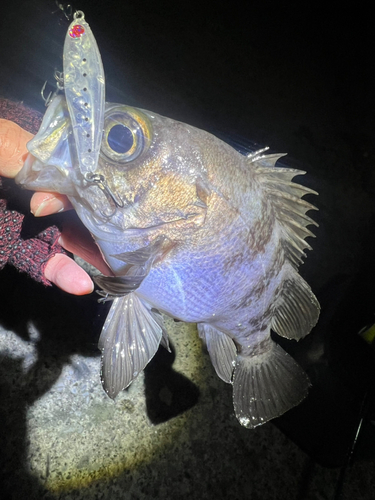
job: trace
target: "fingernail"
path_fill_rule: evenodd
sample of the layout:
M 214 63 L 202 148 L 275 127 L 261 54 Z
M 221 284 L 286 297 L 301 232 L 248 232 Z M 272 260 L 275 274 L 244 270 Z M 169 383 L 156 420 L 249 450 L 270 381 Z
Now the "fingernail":
M 39 217 L 49 215 L 51 214 L 60 212 L 64 210 L 64 205 L 62 201 L 56 198 L 52 198 L 44 201 L 40 204 L 34 214 L 33 210 L 32 212 L 35 217 Z

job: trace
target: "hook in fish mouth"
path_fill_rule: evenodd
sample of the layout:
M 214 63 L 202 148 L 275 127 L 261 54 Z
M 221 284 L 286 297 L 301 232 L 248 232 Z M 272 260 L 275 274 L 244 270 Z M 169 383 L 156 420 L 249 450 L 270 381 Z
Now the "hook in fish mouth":
M 84 175 L 86 182 L 94 184 L 98 186 L 104 193 L 110 203 L 115 205 L 116 208 L 124 208 L 127 203 L 117 197 L 112 191 L 109 187 L 107 182 L 105 178 L 102 174 L 98 174 L 86 172 Z

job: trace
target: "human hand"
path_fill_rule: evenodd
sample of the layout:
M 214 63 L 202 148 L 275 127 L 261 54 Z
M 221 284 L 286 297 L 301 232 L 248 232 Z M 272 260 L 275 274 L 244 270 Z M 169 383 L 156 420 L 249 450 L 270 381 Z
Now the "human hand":
M 34 136 L 13 122 L 6 120 L 0 119 L 0 176 L 14 178 L 22 167 L 27 154 L 26 143 Z M 44 271 L 45 278 L 55 284 L 60 288 L 72 294 L 81 295 L 93 292 L 93 282 L 86 272 L 67 256 L 63 254 L 57 254 L 47 261 Z M 104 274 L 111 275 L 111 271 L 102 258 L 99 250 L 86 228 L 76 220 L 72 220 L 63 227 L 59 243 L 67 250 L 79 256 L 96 267 Z M 33 195 L 30 204 L 31 212 L 37 217 L 43 216 L 71 209 L 69 201 L 65 196 L 55 193 L 46 193 L 38 192 Z

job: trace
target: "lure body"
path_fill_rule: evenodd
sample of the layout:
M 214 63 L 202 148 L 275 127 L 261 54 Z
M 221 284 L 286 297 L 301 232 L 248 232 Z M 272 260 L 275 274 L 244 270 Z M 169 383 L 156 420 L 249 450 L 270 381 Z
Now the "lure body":
M 63 58 L 64 64 L 64 89 L 73 131 L 76 148 L 71 149 L 78 152 L 78 162 L 82 173 L 91 173 L 95 171 L 98 160 L 101 144 L 104 119 L 105 99 L 105 77 L 101 58 L 96 41 L 88 24 L 85 20 L 83 13 L 77 12 L 68 30 L 65 41 Z

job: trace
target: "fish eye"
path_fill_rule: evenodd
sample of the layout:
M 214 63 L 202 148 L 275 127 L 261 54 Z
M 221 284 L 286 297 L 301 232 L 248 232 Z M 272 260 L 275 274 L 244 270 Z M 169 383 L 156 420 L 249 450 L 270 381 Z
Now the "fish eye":
M 108 109 L 105 114 L 103 140 L 102 139 L 101 151 L 107 159 L 117 163 L 126 163 L 134 160 L 142 154 L 148 147 L 150 143 L 151 127 L 149 120 L 143 113 L 137 109 L 119 105 Z
M 134 142 L 133 135 L 132 131 L 126 126 L 121 124 L 117 124 L 112 127 L 109 131 L 107 138 L 108 144 L 112 150 L 119 154 L 123 154 L 128 152 L 132 147 Z

